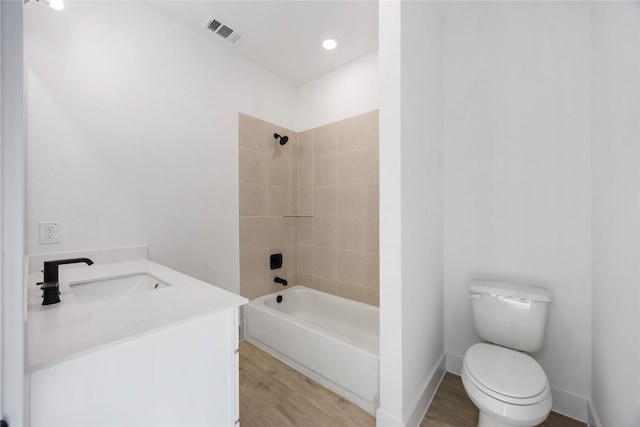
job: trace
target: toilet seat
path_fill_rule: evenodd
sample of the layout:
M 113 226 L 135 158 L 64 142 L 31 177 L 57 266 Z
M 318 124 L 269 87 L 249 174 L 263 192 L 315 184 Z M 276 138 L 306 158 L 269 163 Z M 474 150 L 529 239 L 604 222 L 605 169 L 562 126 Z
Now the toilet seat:
M 463 360 L 464 367 L 468 374 L 469 381 L 482 392 L 502 402 L 518 405 L 532 405 L 543 401 L 550 392 L 547 378 L 543 370 L 535 360 L 526 354 L 492 344 L 480 343 L 472 346 L 468 349 Z

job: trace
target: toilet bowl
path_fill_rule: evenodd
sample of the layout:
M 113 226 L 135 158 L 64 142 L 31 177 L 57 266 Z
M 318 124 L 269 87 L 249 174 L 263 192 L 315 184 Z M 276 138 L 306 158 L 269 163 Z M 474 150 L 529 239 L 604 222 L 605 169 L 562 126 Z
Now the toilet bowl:
M 470 398 L 480 411 L 478 427 L 529 427 L 537 425 L 544 421 L 551 410 L 552 398 L 547 378 L 543 370 L 535 360 L 526 354 L 518 351 L 487 343 L 480 343 L 472 346 L 465 352 L 461 376 L 465 390 Z

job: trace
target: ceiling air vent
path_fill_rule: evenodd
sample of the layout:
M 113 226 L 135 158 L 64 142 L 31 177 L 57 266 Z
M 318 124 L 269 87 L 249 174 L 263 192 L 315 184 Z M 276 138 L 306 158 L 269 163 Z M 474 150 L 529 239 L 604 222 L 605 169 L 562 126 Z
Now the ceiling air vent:
M 214 19 L 210 21 L 207 26 L 208 29 L 214 32 L 216 32 L 218 29 L 222 24 L 218 21 Z
M 230 24 L 223 22 L 223 20 L 211 17 L 206 23 L 205 27 L 227 41 L 234 45 L 240 44 L 246 37 L 240 34 L 231 27 Z

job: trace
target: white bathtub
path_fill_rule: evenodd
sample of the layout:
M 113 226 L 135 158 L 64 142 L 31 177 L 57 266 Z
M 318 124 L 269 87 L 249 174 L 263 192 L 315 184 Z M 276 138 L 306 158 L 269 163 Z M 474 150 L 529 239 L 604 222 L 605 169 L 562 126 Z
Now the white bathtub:
M 295 287 L 252 300 L 245 308 L 245 339 L 256 345 L 370 413 L 375 414 L 379 401 L 379 311 L 377 307 L 357 302 L 300 286 Z M 277 302 L 278 295 L 283 297 L 282 303 Z

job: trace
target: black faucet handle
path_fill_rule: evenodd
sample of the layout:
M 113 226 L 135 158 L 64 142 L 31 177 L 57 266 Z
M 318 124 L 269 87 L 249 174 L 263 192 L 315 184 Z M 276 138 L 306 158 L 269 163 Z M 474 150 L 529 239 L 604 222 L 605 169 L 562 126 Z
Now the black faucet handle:
M 56 280 L 55 282 L 46 282 L 42 283 L 41 289 L 44 291 L 55 288 L 55 289 L 59 289 L 59 284 Z

